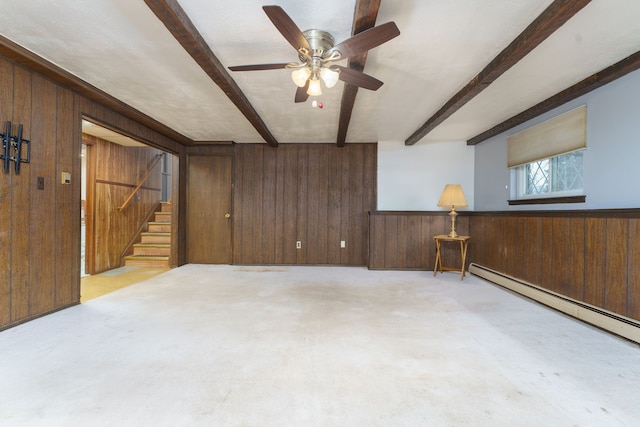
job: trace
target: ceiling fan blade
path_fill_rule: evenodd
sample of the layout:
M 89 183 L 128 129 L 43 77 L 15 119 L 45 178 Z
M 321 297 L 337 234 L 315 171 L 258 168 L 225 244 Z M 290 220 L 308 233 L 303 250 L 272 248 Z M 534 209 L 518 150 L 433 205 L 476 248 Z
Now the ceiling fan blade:
M 374 91 L 380 88 L 383 84 L 383 82 L 371 76 L 356 70 L 341 66 L 335 65 L 330 68 L 334 69 L 336 68 L 340 70 L 339 79 L 345 83 L 360 87 Z
M 394 38 L 401 33 L 394 22 L 389 22 L 378 26 L 374 27 L 360 33 L 340 43 L 328 51 L 325 56 L 329 56 L 335 51 L 341 52 L 341 59 L 349 58 L 361 54 L 386 42 Z
M 297 50 L 301 48 L 305 48 L 309 51 L 312 51 L 309 43 L 299 28 L 284 10 L 279 6 L 263 6 L 263 9 L 274 25 L 290 44 Z
M 307 93 L 308 88 L 309 84 L 309 80 L 308 79 L 304 87 L 297 87 L 296 93 L 295 96 L 295 103 L 305 102 L 308 98 L 309 96 Z
M 286 68 L 289 63 L 273 63 L 271 64 L 259 64 L 247 65 L 233 66 L 227 67 L 232 71 L 255 71 L 266 70 L 281 69 Z

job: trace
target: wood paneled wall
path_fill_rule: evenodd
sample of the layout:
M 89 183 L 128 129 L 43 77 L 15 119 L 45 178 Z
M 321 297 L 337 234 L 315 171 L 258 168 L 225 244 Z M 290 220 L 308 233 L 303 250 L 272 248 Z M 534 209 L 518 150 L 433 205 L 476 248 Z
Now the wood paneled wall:
M 94 188 L 92 224 L 93 234 L 93 247 L 87 246 L 87 251 L 93 251 L 94 256 L 87 258 L 93 261 L 93 265 L 88 266 L 88 273 L 94 274 L 109 270 L 120 266 L 122 253 L 148 215 L 157 205 L 161 197 L 161 165 L 157 164 L 138 192 L 139 198 L 135 197 L 122 212 L 118 210 L 137 185 L 153 163 L 156 156 L 163 151 L 150 147 L 136 147 L 122 146 L 88 135 L 83 135 L 83 141 L 91 143 L 91 150 L 97 151 L 93 157 L 97 160 L 95 167 L 95 177 Z
M 640 321 L 640 209 L 625 210 L 494 212 L 464 212 L 459 215 L 456 224 L 457 232 L 471 236 L 467 260 L 569 297 Z M 371 235 L 370 268 L 383 269 L 433 269 L 435 254 L 433 235 L 443 233 L 449 228 L 449 217 L 433 212 L 374 212 L 371 216 Z M 444 254 L 446 265 L 459 264 L 459 252 L 449 246 Z
M 15 125 L 24 124 L 24 138 L 31 140 L 31 163 L 22 165 L 20 174 L 0 172 L 0 330 L 7 327 L 79 302 L 80 289 L 80 174 L 81 118 L 83 114 L 157 147 L 175 153 L 182 153 L 184 149 L 182 145 L 54 82 L 42 75 L 0 56 L 0 125 L 9 119 Z M 63 185 L 60 181 L 62 171 L 71 173 L 72 185 Z M 37 190 L 37 177 L 44 177 L 44 190 Z
M 376 192 L 377 144 L 348 144 L 343 149 L 331 144 L 282 144 L 276 149 L 260 144 L 239 144 L 234 146 L 235 156 L 234 219 L 234 248 L 233 263 L 238 264 L 287 264 L 368 265 L 368 212 L 376 207 Z M 346 248 L 340 249 L 340 240 L 346 241 Z M 296 249 L 296 241 L 301 241 L 301 249 Z
M 451 229 L 451 221 L 447 211 L 424 212 L 375 211 L 370 213 L 370 258 L 369 269 L 420 269 L 433 270 L 435 262 L 436 248 L 433 236 L 443 234 L 448 234 Z M 459 268 L 461 263 L 460 245 L 456 243 L 443 242 L 441 248 L 444 266 Z M 469 217 L 461 213 L 456 220 L 456 231 L 461 235 L 469 235 Z M 469 246 L 473 243 L 473 238 Z
M 24 125 L 23 138 L 31 140 L 31 163 L 22 165 L 20 175 L 15 175 L 12 162 L 10 173 L 0 173 L 0 328 L 57 308 L 73 304 L 78 298 L 79 248 L 79 185 L 62 185 L 60 181 L 61 171 L 74 172 L 79 170 L 79 144 L 73 145 L 73 93 L 6 60 L 0 59 L 0 124 L 10 119 L 15 135 L 18 124 Z M 38 176 L 44 178 L 44 190 L 38 190 L 36 184 Z M 69 233 L 74 224 L 78 225 L 74 233 Z M 71 114 L 55 114 L 63 109 Z
M 508 275 L 534 284 L 569 297 L 640 321 L 640 210 L 605 210 L 601 211 L 492 212 L 472 214 L 471 229 L 475 244 L 469 247 L 471 261 Z

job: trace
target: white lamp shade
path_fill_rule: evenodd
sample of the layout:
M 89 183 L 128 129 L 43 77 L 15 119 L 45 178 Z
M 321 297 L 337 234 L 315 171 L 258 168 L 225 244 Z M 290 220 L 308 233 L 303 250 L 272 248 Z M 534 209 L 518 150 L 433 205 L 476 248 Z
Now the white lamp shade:
M 339 73 L 328 68 L 322 68 L 320 72 L 320 75 L 325 84 L 327 88 L 332 88 L 337 82 L 339 78 Z
M 467 202 L 461 187 L 460 184 L 447 184 L 444 188 L 438 203 L 438 206 L 442 207 L 453 208 L 463 208 L 468 206 Z
M 300 87 L 304 87 L 306 84 L 306 82 L 310 75 L 310 70 L 306 67 L 304 67 L 297 70 L 294 70 L 291 75 L 292 79 L 297 86 Z
M 318 96 L 322 95 L 321 85 L 319 79 L 313 79 L 309 80 L 309 86 L 307 92 L 308 95 L 313 96 Z

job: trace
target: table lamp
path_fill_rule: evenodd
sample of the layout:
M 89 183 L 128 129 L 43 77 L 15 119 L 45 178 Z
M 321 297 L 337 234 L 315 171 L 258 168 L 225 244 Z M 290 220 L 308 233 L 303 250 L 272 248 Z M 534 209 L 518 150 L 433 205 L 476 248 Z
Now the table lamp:
M 438 203 L 439 207 L 451 208 L 449 215 L 451 218 L 451 232 L 447 235 L 450 237 L 459 237 L 455 230 L 455 221 L 457 214 L 454 208 L 466 208 L 468 205 L 460 184 L 447 184 L 445 186 Z

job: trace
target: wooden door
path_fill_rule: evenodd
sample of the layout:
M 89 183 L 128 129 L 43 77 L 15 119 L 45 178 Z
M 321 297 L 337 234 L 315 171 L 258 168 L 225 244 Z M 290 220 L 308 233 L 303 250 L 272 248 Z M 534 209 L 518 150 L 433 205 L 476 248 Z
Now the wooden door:
M 188 165 L 187 194 L 187 263 L 215 264 L 231 264 L 232 257 L 232 156 L 190 156 Z

